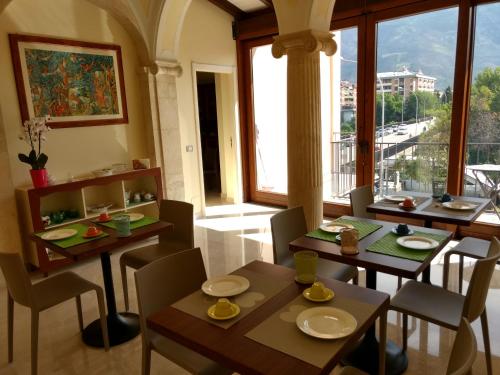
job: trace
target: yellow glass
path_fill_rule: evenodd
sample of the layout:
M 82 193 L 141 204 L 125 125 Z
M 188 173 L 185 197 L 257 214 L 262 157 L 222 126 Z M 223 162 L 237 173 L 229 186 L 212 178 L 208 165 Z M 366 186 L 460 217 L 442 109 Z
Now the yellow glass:
M 318 254 L 313 251 L 304 250 L 306 251 L 299 251 L 294 254 L 295 265 L 297 276 L 296 274 L 296 279 L 299 283 L 310 284 L 314 283 L 316 276 L 317 263 L 318 259 Z

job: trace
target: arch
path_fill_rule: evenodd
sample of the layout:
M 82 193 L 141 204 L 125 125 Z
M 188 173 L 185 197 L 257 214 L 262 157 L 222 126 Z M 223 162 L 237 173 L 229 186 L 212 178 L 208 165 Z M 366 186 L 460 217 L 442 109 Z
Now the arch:
M 138 12 L 134 10 L 130 3 L 130 0 L 84 0 L 106 11 L 116 19 L 120 24 L 129 34 L 135 42 L 140 61 L 145 65 L 149 65 L 150 59 L 150 49 L 147 42 L 146 33 L 144 29 L 144 22 L 141 22 L 141 18 Z M 14 0 L 0 0 L 0 15 L 4 10 L 4 9 Z
M 151 43 L 155 56 L 154 55 L 155 60 L 176 60 L 179 48 L 179 41 L 185 17 L 192 0 L 162 0 L 158 2 L 159 8 L 158 6 L 157 18 L 154 23 L 155 29 L 152 33 L 152 39 Z

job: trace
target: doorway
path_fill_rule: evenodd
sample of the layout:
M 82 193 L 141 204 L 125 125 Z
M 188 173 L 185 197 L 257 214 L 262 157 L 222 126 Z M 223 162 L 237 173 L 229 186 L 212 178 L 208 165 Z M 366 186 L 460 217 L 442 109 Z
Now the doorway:
M 205 215 L 207 206 L 215 206 L 227 204 L 242 203 L 242 186 L 241 153 L 238 112 L 238 101 L 236 68 L 232 66 L 214 65 L 192 63 L 192 79 L 194 98 L 197 145 L 197 157 L 199 190 L 201 207 L 200 214 Z
M 198 71 L 196 74 L 196 80 L 198 96 L 198 107 L 199 125 L 202 160 L 203 178 L 203 182 L 205 194 L 205 206 L 218 205 L 224 202 L 224 198 L 222 194 L 221 177 L 221 169 L 219 141 L 216 88 L 214 72 L 204 72 Z

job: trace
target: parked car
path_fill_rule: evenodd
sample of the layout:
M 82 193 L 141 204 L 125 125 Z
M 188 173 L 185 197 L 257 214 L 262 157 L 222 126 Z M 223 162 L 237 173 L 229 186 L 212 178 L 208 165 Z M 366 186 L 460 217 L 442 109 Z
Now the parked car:
M 398 135 L 403 135 L 408 134 L 408 129 L 405 125 L 401 125 L 398 127 L 397 134 Z

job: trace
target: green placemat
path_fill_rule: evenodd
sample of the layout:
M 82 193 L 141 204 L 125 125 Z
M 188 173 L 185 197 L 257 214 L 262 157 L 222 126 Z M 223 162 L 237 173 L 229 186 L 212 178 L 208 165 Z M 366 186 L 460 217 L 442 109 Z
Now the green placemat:
M 375 224 L 362 221 L 351 220 L 339 218 L 333 221 L 335 222 L 342 223 L 351 225 L 359 231 L 359 240 L 360 240 L 379 229 L 383 226 L 381 225 Z M 314 238 L 331 242 L 340 242 L 336 240 L 337 234 L 326 232 L 320 229 L 318 229 L 313 231 L 306 234 L 306 236 Z
M 148 225 L 155 223 L 159 221 L 159 219 L 145 216 L 145 217 L 137 221 L 133 222 L 130 223 L 130 229 L 132 230 Z M 111 222 L 102 223 L 98 222 L 99 225 L 102 225 L 116 230 L 116 226 L 114 222 L 110 221 Z
M 82 236 L 86 233 L 88 226 L 80 223 L 76 223 L 74 224 L 68 225 L 60 228 L 54 229 L 55 230 L 60 229 L 73 229 L 77 230 L 77 234 L 69 238 L 59 240 L 49 241 L 52 243 L 62 248 L 67 248 L 102 238 L 109 236 L 109 234 L 104 232 L 100 235 L 96 237 L 90 238 L 83 238 Z M 41 238 L 43 234 L 49 232 L 53 230 L 37 233 L 35 235 Z
M 390 232 L 369 246 L 366 250 L 369 251 L 402 258 L 423 262 L 433 250 L 433 249 L 425 251 L 408 249 L 396 243 L 396 241 L 399 236 L 391 232 Z M 436 240 L 441 244 L 447 237 L 444 235 L 431 234 L 423 232 L 416 231 L 414 235 L 422 236 L 428 238 Z

